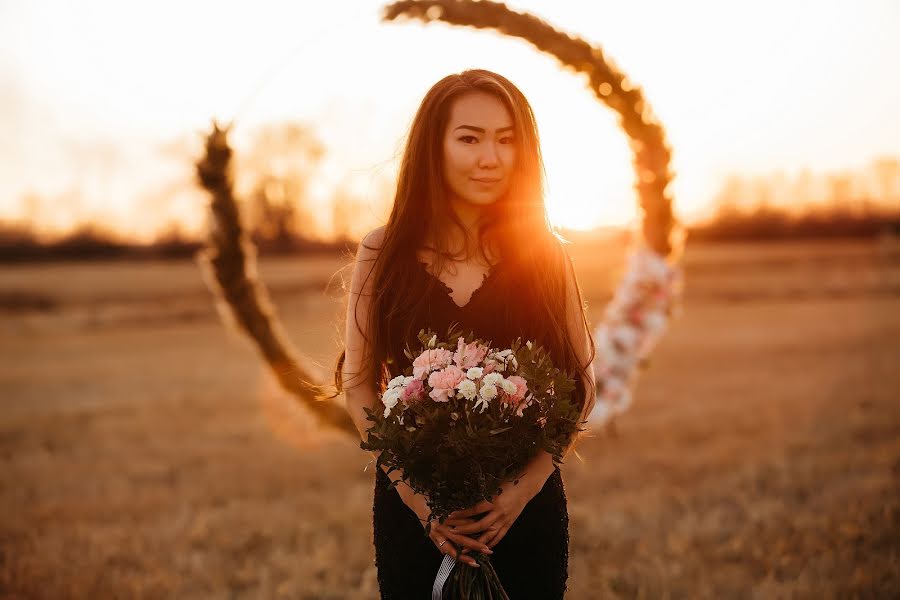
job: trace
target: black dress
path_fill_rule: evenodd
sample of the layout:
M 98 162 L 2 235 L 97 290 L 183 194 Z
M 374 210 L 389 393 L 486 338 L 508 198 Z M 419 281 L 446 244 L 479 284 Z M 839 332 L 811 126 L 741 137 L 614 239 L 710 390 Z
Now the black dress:
M 529 502 L 503 538 L 494 547 L 490 559 L 511 600 L 550 600 L 564 598 L 568 573 L 568 511 L 561 473 L 558 466 L 538 494 Z M 412 510 L 403 503 L 396 489 L 387 490 L 390 480 L 382 468 L 376 468 L 374 478 L 373 531 L 377 577 L 382 600 L 429 600 L 432 586 L 444 556 L 424 534 L 424 528 Z M 467 304 L 459 307 L 450 296 L 450 288 L 420 265 L 415 272 L 428 296 L 428 308 L 415 328 L 428 328 L 445 336 L 450 323 L 458 323 L 466 332 L 473 331 L 475 336 L 492 342 L 493 347 L 506 347 L 517 337 L 540 340 L 527 327 L 528 316 L 516 311 L 504 290 L 516 286 L 499 262 L 486 276 Z M 409 359 L 403 358 L 392 371 L 397 375 L 409 366 Z

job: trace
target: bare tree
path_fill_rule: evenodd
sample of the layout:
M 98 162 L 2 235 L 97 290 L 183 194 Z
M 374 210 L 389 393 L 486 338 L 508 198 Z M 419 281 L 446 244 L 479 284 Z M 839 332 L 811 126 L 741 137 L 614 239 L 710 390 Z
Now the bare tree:
M 299 239 L 315 237 L 315 216 L 308 197 L 309 184 L 325 153 L 324 148 L 309 127 L 298 123 L 277 123 L 264 126 L 255 133 L 249 148 L 239 161 L 241 172 L 249 173 L 246 197 L 248 201 L 246 216 L 251 239 L 260 246 L 290 250 Z

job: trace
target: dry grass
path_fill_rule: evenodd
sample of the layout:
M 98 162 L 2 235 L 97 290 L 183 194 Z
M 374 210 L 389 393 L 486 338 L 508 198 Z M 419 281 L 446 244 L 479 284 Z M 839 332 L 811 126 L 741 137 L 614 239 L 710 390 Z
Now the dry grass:
M 219 322 L 193 264 L 187 263 L 78 263 L 6 268 L 0 274 L 3 294 L 46 298 L 54 309 L 35 313 L 11 302 L 0 321 L 2 412 L 0 419 L 0 596 L 15 598 L 377 598 L 371 525 L 372 470 L 353 440 L 321 436 L 264 372 L 252 346 Z M 571 520 L 569 598 L 760 598 L 897 597 L 900 593 L 900 372 L 900 256 L 893 245 L 821 243 L 689 247 L 686 306 L 643 376 L 634 409 L 619 421 L 616 435 L 597 431 L 563 467 Z M 320 292 L 338 261 L 264 260 L 261 270 L 296 344 L 328 367 L 335 356 L 341 306 L 338 290 Z M 598 318 L 621 264 L 620 250 L 573 249 L 593 320 Z

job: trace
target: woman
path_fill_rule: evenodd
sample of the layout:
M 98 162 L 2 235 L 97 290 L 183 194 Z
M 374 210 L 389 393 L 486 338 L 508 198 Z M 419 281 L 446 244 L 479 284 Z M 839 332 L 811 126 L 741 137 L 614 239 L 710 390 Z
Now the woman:
M 575 373 L 584 422 L 594 399 L 593 347 L 571 261 L 547 220 L 543 196 L 543 171 L 535 119 L 528 101 L 508 79 L 486 70 L 470 70 L 443 78 L 427 92 L 414 118 L 402 160 L 394 204 L 386 225 L 370 232 L 359 246 L 351 280 L 344 349 L 335 368 L 335 388 L 346 393 L 347 407 L 363 439 L 369 425 L 363 407 L 373 408 L 385 383 L 410 365 L 402 350 L 408 342 L 414 348 L 420 328 L 445 331 L 452 322 L 501 348 L 520 336 L 546 346 L 558 367 Z M 375 557 L 382 599 L 427 598 L 445 553 L 462 562 L 456 568 L 478 568 L 469 551 L 487 551 L 503 585 L 512 600 L 562 598 L 566 587 L 568 560 L 568 516 L 561 472 L 543 450 L 530 463 L 516 485 L 504 483 L 503 494 L 452 515 L 444 524 L 434 521 L 427 539 L 423 532 L 429 511 L 424 497 L 402 484 L 388 491 L 389 481 L 401 478 L 400 472 L 376 468 L 373 510 Z

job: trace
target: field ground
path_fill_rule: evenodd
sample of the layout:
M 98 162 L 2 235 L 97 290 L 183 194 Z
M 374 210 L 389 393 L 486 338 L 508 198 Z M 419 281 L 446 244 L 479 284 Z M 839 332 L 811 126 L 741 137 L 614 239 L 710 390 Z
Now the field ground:
M 248 340 L 220 320 L 194 262 L 74 263 L 2 267 L 0 280 L 0 596 L 14 598 L 252 598 L 369 599 L 377 597 L 371 524 L 373 470 L 356 440 L 319 433 L 301 408 L 277 388 Z M 611 431 L 596 431 L 563 466 L 570 518 L 569 598 L 898 598 L 900 588 L 900 244 L 874 241 L 690 246 L 686 256 L 687 284 L 684 308 L 642 375 L 634 406 Z M 293 342 L 328 370 L 336 356 L 342 326 L 338 259 L 264 259 L 259 268 Z M 572 249 L 592 321 L 596 323 L 623 266 L 621 249 Z

